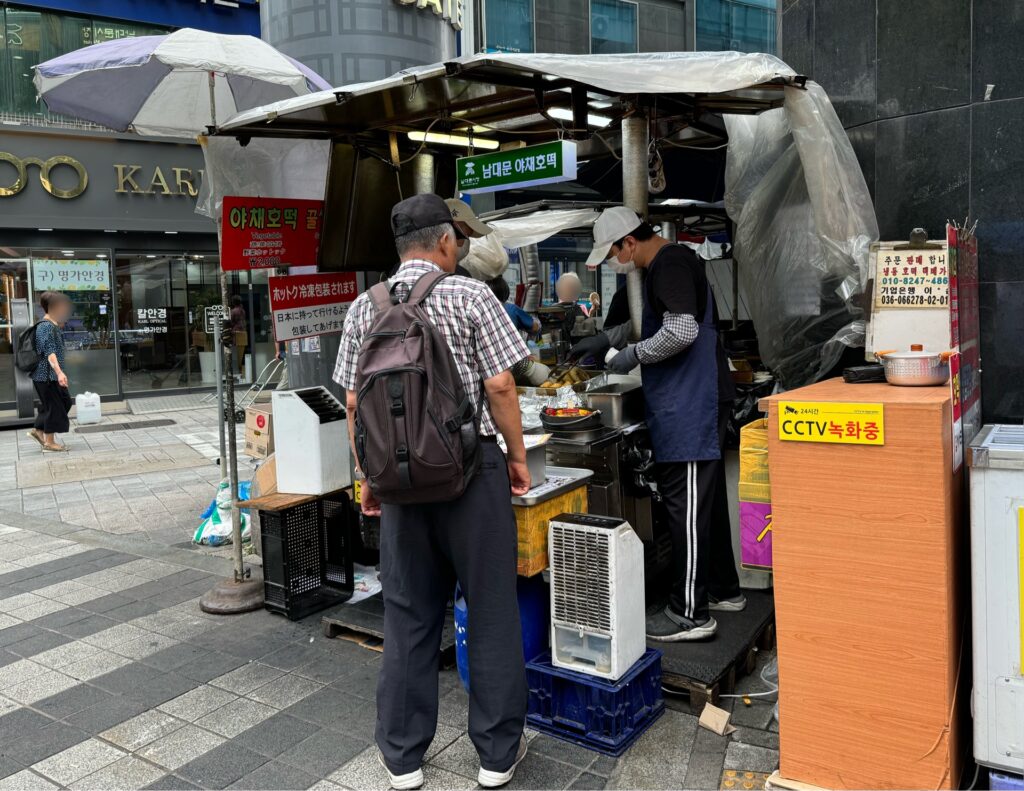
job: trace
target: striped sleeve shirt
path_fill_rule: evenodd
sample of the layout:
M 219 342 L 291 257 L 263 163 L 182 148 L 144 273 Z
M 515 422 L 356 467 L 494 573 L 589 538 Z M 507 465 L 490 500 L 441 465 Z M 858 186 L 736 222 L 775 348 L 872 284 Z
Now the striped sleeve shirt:
M 530 353 L 502 305 L 484 282 L 459 276 L 452 276 L 440 281 L 424 304 L 430 320 L 446 339 L 451 350 L 462 382 L 468 397 L 476 404 L 481 398 L 482 382 L 509 369 Z M 356 298 L 346 317 L 333 378 L 345 390 L 355 390 L 359 348 L 374 319 L 375 309 L 367 292 Z M 440 270 L 435 263 L 413 258 L 403 263 L 389 283 L 405 297 L 422 274 Z M 484 393 L 480 429 L 482 435 L 494 435 L 497 430 Z

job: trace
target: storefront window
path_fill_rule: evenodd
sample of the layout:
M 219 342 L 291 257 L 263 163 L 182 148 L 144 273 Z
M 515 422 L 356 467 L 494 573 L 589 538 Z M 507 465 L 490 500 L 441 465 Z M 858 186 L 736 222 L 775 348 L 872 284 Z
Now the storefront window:
M 534 15 L 533 0 L 487 0 L 485 11 L 485 52 L 534 52 Z
M 638 51 L 637 40 L 637 3 L 624 0 L 591 0 L 591 52 L 603 54 L 612 53 L 634 53 Z
M 775 0 L 698 0 L 696 11 L 696 29 L 697 49 L 701 51 L 731 51 L 776 53 L 776 25 Z
M 170 29 L 111 21 L 61 13 L 45 12 L 5 6 L 0 11 L 0 112 L 23 117 L 27 116 L 49 118 L 45 105 L 38 101 L 32 78 L 34 65 L 94 43 L 125 37 L 166 34 Z

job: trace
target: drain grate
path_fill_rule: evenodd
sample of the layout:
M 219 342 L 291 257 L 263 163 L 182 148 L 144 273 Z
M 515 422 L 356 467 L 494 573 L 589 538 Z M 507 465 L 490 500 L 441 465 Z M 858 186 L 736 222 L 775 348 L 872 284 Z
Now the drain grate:
M 76 427 L 75 433 L 83 434 L 100 433 L 138 429 L 162 427 L 166 426 L 175 425 L 176 421 L 169 419 L 155 419 L 133 422 L 101 424 Z

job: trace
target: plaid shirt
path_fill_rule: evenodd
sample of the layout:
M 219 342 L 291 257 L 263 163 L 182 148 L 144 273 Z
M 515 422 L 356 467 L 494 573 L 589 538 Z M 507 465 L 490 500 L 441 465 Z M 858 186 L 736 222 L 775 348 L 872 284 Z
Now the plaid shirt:
M 481 397 L 482 382 L 509 369 L 529 354 L 527 347 L 509 318 L 504 308 L 487 285 L 480 281 L 453 275 L 441 281 L 424 303 L 428 317 L 446 339 L 454 357 L 466 393 L 475 405 Z M 359 350 L 375 316 L 375 309 L 367 292 L 355 299 L 346 317 L 333 378 L 345 390 L 355 390 Z M 433 262 L 413 258 L 403 263 L 389 284 L 407 284 L 398 288 L 406 296 L 420 276 L 439 269 Z M 480 434 L 492 435 L 497 432 L 485 394 L 482 400 Z

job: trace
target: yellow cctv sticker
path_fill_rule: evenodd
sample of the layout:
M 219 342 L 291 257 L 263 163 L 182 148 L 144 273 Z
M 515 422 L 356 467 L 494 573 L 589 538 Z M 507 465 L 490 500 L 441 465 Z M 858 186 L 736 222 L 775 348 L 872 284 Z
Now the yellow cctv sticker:
M 884 445 L 884 406 L 877 403 L 814 402 L 779 401 L 778 411 L 779 440 L 790 441 L 869 445 Z

